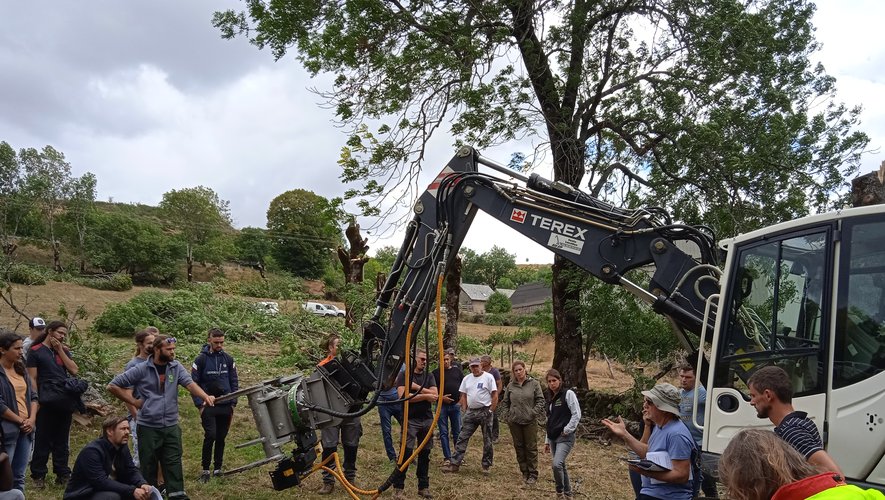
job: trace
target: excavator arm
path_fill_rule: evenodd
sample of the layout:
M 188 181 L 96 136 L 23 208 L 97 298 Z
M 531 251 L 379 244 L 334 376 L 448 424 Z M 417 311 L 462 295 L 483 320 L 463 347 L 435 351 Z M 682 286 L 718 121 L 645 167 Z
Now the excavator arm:
M 719 292 L 717 254 L 712 233 L 702 228 L 673 223 L 664 209 L 652 208 L 629 210 L 613 206 L 565 184 L 554 182 L 535 175 L 527 177 L 485 158 L 471 147 L 462 147 L 415 203 L 413 216 L 370 320 L 365 324 L 359 352 L 347 352 L 318 368 L 309 377 L 296 376 L 268 381 L 225 397 L 247 396 L 261 437 L 247 444 L 262 444 L 267 457 L 240 470 L 275 461 L 279 464 L 271 476 L 277 490 L 298 484 L 300 477 L 316 470 L 316 430 L 339 423 L 341 419 L 364 414 L 376 405 L 381 389 L 392 387 L 421 330 L 425 328 L 442 277 L 457 254 L 479 209 L 607 283 L 622 286 L 669 319 L 686 350 L 695 351 L 687 333 L 701 333 L 707 296 Z M 654 265 L 650 284 L 644 288 L 626 278 L 628 271 Z M 296 447 L 288 458 L 281 451 L 282 445 L 295 441 Z M 511 180 L 478 172 L 481 164 Z
M 373 347 L 383 346 L 380 361 L 383 386 L 390 386 L 399 370 L 409 328 L 416 329 L 427 317 L 434 300 L 436 279 L 449 265 L 459 250 L 477 210 L 482 210 L 511 228 L 573 263 L 607 283 L 624 287 L 658 312 L 670 318 L 684 347 L 690 351 L 695 349 L 685 332 L 698 334 L 702 328 L 706 298 L 719 290 L 717 256 L 713 235 L 706 229 L 672 223 L 667 213 L 659 208 L 630 210 L 619 208 L 590 196 L 570 186 L 533 175 L 526 177 L 481 156 L 472 148 L 464 147 L 450 161 L 418 200 L 403 243 L 378 301 L 375 313 L 365 328 L 362 355 L 364 359 L 372 359 Z M 652 265 L 655 269 L 648 287 L 642 287 L 624 277 L 628 271 Z M 477 172 L 480 164 L 515 179 L 510 181 Z

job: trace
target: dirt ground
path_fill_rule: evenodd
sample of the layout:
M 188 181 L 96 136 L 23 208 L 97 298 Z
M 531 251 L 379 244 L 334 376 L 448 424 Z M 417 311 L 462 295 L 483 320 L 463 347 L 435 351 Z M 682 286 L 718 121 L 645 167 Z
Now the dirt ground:
M 586 366 L 589 387 L 599 390 L 605 390 L 613 392 L 622 392 L 632 388 L 633 380 L 620 364 L 614 362 L 610 364 L 603 359 L 591 359 Z M 554 338 L 549 335 L 540 334 L 534 336 L 527 344 L 518 348 L 521 355 L 517 356 L 525 361 L 530 367 L 529 371 L 536 374 L 542 373 L 552 367 L 554 347 Z M 484 339 L 497 332 L 503 331 L 509 333 L 515 332 L 518 327 L 494 326 L 471 323 L 459 323 L 459 334 L 479 339 Z M 506 353 L 503 363 L 500 354 L 500 345 L 492 351 L 496 366 L 509 366 L 509 357 Z

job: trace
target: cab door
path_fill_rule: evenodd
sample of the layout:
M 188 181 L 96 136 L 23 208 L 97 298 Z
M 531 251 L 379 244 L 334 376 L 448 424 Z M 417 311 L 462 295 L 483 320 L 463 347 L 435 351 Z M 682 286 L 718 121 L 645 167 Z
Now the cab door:
M 828 451 L 848 478 L 880 485 L 885 484 L 885 358 L 885 213 L 847 218 L 842 222 L 838 272 L 838 287 L 832 388 L 828 419 L 829 427 Z
M 792 379 L 794 390 L 794 408 L 807 412 L 825 437 L 829 359 L 828 352 L 831 309 L 833 254 L 834 224 L 825 224 L 735 243 L 729 254 L 729 273 L 717 321 L 718 336 L 713 348 L 712 390 L 708 389 L 705 446 L 710 452 L 721 453 L 731 438 L 741 429 L 751 427 L 774 428 L 767 418 L 759 418 L 749 402 L 749 392 L 746 382 L 755 371 L 764 366 L 775 365 L 785 369 Z

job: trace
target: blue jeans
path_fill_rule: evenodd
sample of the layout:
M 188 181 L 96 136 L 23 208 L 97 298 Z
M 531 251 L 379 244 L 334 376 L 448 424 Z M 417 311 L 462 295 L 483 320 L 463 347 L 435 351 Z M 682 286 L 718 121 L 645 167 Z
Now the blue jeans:
M 439 437 L 444 459 L 451 460 L 451 454 L 450 435 L 452 436 L 451 441 L 456 442 L 460 433 L 461 425 L 461 408 L 456 402 L 452 404 L 443 404 L 440 412 L 440 416 L 438 422 Z
M 24 492 L 25 479 L 25 475 L 30 456 L 33 438 L 33 433 L 29 435 L 18 432 L 13 440 L 8 439 L 4 444 L 4 450 L 8 455 L 10 460 L 13 477 L 13 489 L 17 489 Z M 12 438 L 11 432 L 9 438 Z
M 403 419 L 403 405 L 401 403 L 397 404 L 378 404 L 378 411 L 382 435 L 387 456 L 389 460 L 396 460 L 397 456 L 397 451 L 394 447 L 391 434 L 392 430 L 392 416 L 402 427 Z M 385 399 L 379 397 L 379 403 L 385 402 Z
M 561 436 L 550 443 L 551 452 L 553 456 L 552 467 L 556 490 L 557 493 L 571 494 L 571 486 L 565 462 L 567 457 L 576 442 L 574 432 L 566 436 Z

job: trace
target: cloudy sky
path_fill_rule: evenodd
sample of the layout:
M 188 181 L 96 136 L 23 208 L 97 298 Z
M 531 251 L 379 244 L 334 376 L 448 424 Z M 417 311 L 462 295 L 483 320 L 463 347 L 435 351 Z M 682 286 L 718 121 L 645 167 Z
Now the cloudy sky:
M 8 1 L 0 4 L 0 138 L 17 148 L 51 145 L 65 154 L 77 176 L 89 170 L 98 176 L 99 199 L 156 205 L 165 191 L 200 185 L 209 186 L 230 202 L 235 225 L 264 227 L 267 207 L 272 198 L 291 188 L 306 188 L 326 197 L 341 196 L 345 188 L 338 180 L 337 158 L 345 136 L 333 125 L 331 112 L 318 106 L 318 98 L 308 89 L 328 87 L 328 78 L 311 79 L 291 57 L 275 63 L 269 51 L 259 51 L 244 40 L 224 41 L 210 24 L 213 11 L 242 5 L 232 0 L 162 0 L 144 1 L 94 0 L 85 2 Z M 862 129 L 870 135 L 872 153 L 865 156 L 861 172 L 874 171 L 885 158 L 885 46 L 878 37 L 885 14 L 885 2 L 874 0 L 820 0 L 815 22 L 823 49 L 817 56 L 837 79 L 841 99 L 850 105 L 864 105 Z M 497 244 L 517 254 L 517 262 L 552 262 L 552 253 L 506 230 L 498 231 L 496 221 L 480 216 L 464 245 L 482 252 Z M 434 174 L 454 153 L 448 141 L 440 137 L 429 151 L 434 164 L 424 168 Z M 505 163 L 511 151 L 501 148 L 483 153 Z M 372 245 L 400 245 L 396 237 Z

